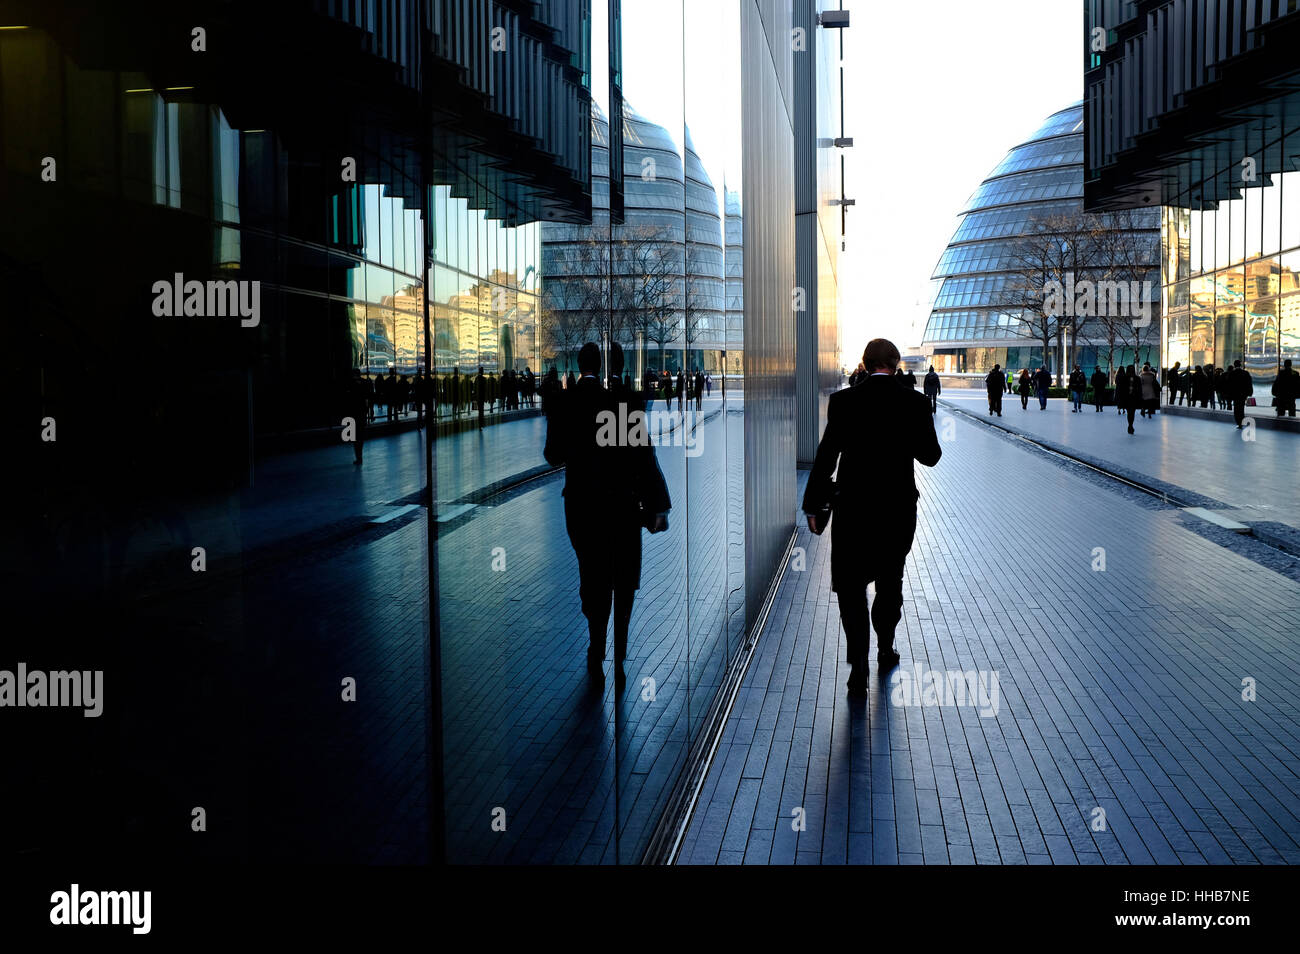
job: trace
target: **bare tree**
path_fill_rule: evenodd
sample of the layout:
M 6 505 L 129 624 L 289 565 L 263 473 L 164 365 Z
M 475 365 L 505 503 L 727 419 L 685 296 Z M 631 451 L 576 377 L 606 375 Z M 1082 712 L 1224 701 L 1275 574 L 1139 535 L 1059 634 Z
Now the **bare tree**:
M 611 336 L 625 335 L 632 339 L 639 333 L 647 343 L 653 342 L 659 348 L 660 370 L 664 369 L 666 346 L 680 337 L 684 262 L 681 258 L 681 246 L 673 242 L 670 231 L 666 227 L 636 226 L 618 228 L 614 245 L 614 306 L 611 310 Z
M 1009 328 L 1010 334 L 1033 339 L 1042 345 L 1045 365 L 1054 340 L 1061 348 L 1068 334 L 1069 351 L 1065 363 L 1072 367 L 1082 322 L 1071 308 L 1061 308 L 1061 297 L 1049 295 L 1049 288 L 1054 285 L 1064 294 L 1071 293 L 1077 281 L 1085 279 L 1096 270 L 1103 224 L 1097 216 L 1079 211 L 1046 215 L 1032 220 L 1027 232 L 1013 244 L 1011 273 L 1003 293 L 1004 308 L 1020 320 Z M 1062 386 L 1063 367 L 1057 366 L 1056 385 Z

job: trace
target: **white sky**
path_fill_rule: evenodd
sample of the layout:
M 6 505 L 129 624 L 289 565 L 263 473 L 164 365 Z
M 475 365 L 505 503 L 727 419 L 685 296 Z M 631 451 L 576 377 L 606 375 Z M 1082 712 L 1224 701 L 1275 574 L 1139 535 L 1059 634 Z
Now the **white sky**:
M 846 152 L 846 193 L 857 202 L 849 211 L 847 245 L 840 259 L 842 363 L 851 367 L 869 337 L 886 336 L 902 347 L 918 345 L 924 331 L 932 271 L 954 231 L 959 210 L 1011 147 L 1030 137 L 1046 118 L 1082 96 L 1082 5 L 1076 0 L 915 0 L 905 3 L 845 0 L 853 25 L 845 32 L 845 133 L 856 141 Z M 681 148 L 681 126 L 685 121 L 716 189 L 739 184 L 738 48 L 739 4 L 755 0 L 623 0 L 624 95 L 644 117 L 668 129 Z M 592 94 L 607 113 L 606 19 L 604 2 L 593 2 Z
M 869 337 L 887 336 L 901 347 L 919 345 L 928 313 L 929 279 L 956 226 L 958 211 L 1011 147 L 1029 137 L 1050 114 L 1082 98 L 1082 5 L 1076 0 L 995 0 L 989 3 L 953 0 L 893 3 L 845 1 L 853 23 L 845 33 L 845 133 L 856 142 L 846 153 L 846 193 L 857 202 L 849 211 L 845 252 L 840 257 L 842 364 L 852 367 Z

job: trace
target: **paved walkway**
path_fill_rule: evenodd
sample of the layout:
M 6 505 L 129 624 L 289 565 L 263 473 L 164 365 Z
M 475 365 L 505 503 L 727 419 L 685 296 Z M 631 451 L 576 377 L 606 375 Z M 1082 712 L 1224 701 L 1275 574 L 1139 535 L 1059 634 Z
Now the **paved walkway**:
M 1135 418 L 1135 435 L 1128 435 L 1126 421 L 1111 407 L 1100 413 L 1087 407 L 1080 413 L 1071 413 L 1067 399 L 1049 399 L 1047 411 L 1040 411 L 1034 398 L 1024 411 L 1016 394 L 1004 395 L 1002 423 L 1193 492 L 1221 502 L 1228 507 L 1243 511 L 1239 516 L 1242 522 L 1277 521 L 1300 529 L 1300 434 L 1255 427 L 1248 442 L 1230 422 L 1160 414 L 1151 419 Z M 942 402 L 987 416 L 987 397 L 981 392 L 952 389 L 941 396 Z
M 898 673 L 959 670 L 998 676 L 996 716 L 968 706 L 902 705 L 873 662 L 869 698 L 848 700 L 843 637 L 829 585 L 830 538 L 799 529 L 796 544 L 806 551 L 806 570 L 788 569 L 706 780 L 678 859 L 683 863 L 1172 864 L 1300 862 L 1300 727 L 1294 689 L 1300 678 L 1300 590 L 1289 580 L 1195 533 L 1182 512 L 1144 494 L 1090 479 L 977 423 L 954 416 L 939 466 L 918 469 L 922 499 L 917 538 L 907 565 Z M 1066 412 L 1055 426 L 1085 435 L 1094 422 Z M 1154 443 L 1154 431 L 1200 422 L 1159 419 L 1134 448 Z M 1257 698 L 1243 702 L 1243 678 L 1255 679 Z

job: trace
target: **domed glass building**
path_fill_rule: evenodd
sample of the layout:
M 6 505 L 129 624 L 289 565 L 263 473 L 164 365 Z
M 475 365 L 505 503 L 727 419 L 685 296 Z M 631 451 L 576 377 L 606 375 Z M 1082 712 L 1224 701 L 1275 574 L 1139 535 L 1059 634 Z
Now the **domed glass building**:
M 717 190 L 697 154 L 689 129 L 684 129 L 685 147 L 681 152 L 669 131 L 639 115 L 628 102 L 623 104 L 624 218 L 610 239 L 609 129 L 606 115 L 592 102 L 592 225 L 541 224 L 541 254 L 543 285 L 542 349 L 546 366 L 573 366 L 577 350 L 586 340 L 598 340 L 609 322 L 613 339 L 623 346 L 630 373 L 639 378 L 645 369 L 676 371 L 685 368 L 719 373 L 725 356 L 728 370 L 740 371 L 743 312 L 740 205 L 737 193 Z M 732 348 L 727 347 L 730 321 Z
M 958 225 L 933 274 L 933 298 L 921 349 L 938 371 L 948 373 L 985 373 L 996 364 L 1013 370 L 1045 364 L 1054 375 L 1063 362 L 1055 342 L 1045 357 L 1033 327 L 1023 322 L 1024 244 L 1049 219 L 1083 213 L 1083 113 L 1081 101 L 1050 116 L 1029 140 L 1014 147 L 975 191 L 960 215 Z M 1137 333 L 1118 340 L 1096 321 L 1081 321 L 1074 343 L 1074 360 L 1086 369 L 1146 361 L 1159 364 L 1159 287 L 1160 210 L 1154 207 L 1113 216 L 1098 216 L 1104 227 L 1129 231 L 1136 261 L 1148 266 L 1151 321 L 1146 334 Z

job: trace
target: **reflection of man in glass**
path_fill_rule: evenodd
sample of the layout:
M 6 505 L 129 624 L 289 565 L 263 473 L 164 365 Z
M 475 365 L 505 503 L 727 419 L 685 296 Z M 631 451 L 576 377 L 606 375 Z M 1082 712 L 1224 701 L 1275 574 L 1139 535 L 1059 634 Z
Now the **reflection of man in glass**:
M 615 640 L 615 676 L 620 685 L 625 677 L 622 667 L 635 594 L 640 582 L 642 526 L 654 533 L 666 530 L 671 500 L 646 430 L 642 405 L 628 390 L 607 391 L 599 380 L 602 361 L 599 346 L 590 342 L 582 347 L 577 360 L 581 376 L 574 387 L 559 394 L 549 410 L 545 456 L 550 465 L 566 467 L 564 495 L 566 528 L 578 562 L 580 602 L 589 627 L 588 671 L 594 681 L 602 683 L 607 629 L 613 601 Z M 616 344 L 611 356 L 612 370 L 622 373 L 622 353 Z

